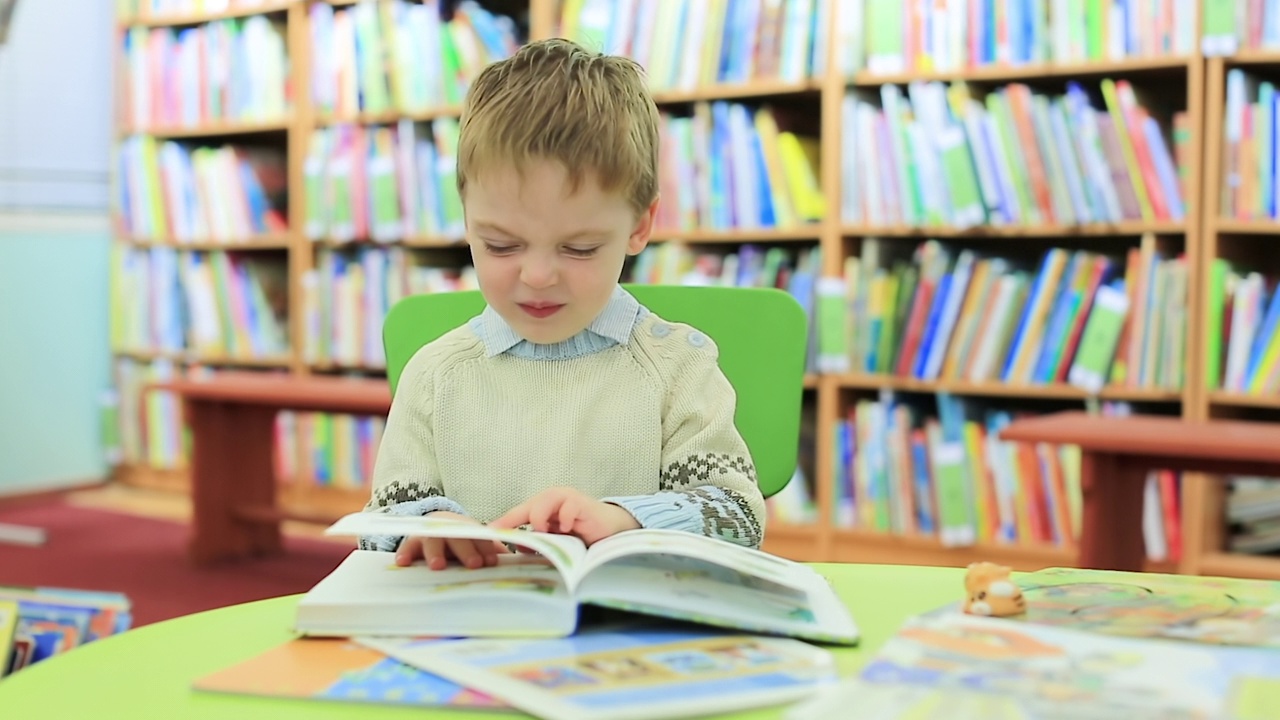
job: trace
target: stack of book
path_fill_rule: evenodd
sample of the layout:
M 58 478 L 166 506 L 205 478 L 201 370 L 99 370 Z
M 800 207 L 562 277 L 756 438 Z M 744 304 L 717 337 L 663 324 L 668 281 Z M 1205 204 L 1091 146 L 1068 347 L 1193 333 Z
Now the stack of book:
M 72 650 L 82 645 L 129 629 L 132 623 L 131 604 L 127 597 L 117 593 L 99 592 L 63 588 L 10 586 L 0 585 L 0 678 L 49 658 Z

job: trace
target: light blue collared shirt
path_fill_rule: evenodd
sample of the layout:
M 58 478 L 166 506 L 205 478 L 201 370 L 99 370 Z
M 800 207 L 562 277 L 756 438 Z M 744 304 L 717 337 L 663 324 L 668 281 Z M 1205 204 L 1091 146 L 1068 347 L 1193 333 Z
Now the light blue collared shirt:
M 526 359 L 561 360 L 592 354 L 614 346 L 627 344 L 635 327 L 647 314 L 647 310 L 626 290 L 618 285 L 605 307 L 588 326 L 577 334 L 561 342 L 549 344 L 536 344 L 524 339 L 491 306 L 486 306 L 482 313 L 471 320 L 469 325 L 484 345 L 488 358 L 505 353 Z

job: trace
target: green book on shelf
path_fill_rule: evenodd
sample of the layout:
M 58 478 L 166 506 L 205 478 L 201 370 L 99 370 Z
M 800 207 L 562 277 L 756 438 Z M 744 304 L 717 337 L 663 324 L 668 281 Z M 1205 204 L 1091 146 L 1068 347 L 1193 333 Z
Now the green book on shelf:
M 1238 40 L 1236 25 L 1238 9 L 1243 4 L 1236 0 L 1203 0 L 1201 21 L 1202 31 L 1201 49 L 1204 56 L 1222 56 L 1234 54 L 1237 50 Z
M 1216 389 L 1222 386 L 1222 365 L 1223 315 L 1225 311 L 1225 299 L 1227 279 L 1229 268 L 1226 260 L 1218 258 L 1211 261 L 1210 266 L 1208 305 L 1208 319 L 1205 338 L 1206 342 L 1206 387 Z
M 824 277 L 817 282 L 817 291 L 818 369 L 822 372 L 846 372 L 849 368 L 849 355 L 846 336 L 845 283 L 844 279 L 833 277 Z
M 1092 394 L 1100 392 L 1105 384 L 1129 307 L 1128 297 L 1123 288 L 1105 285 L 1099 287 L 1074 360 L 1068 375 L 1068 383 L 1083 388 Z

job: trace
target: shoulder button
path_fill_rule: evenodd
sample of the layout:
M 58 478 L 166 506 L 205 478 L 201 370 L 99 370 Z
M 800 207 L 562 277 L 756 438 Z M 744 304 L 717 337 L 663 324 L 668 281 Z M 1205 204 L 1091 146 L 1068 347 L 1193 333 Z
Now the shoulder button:
M 698 331 L 691 331 L 687 337 L 687 340 L 690 345 L 694 347 L 700 348 L 706 345 L 707 337 L 702 333 Z
M 668 325 L 663 323 L 655 323 L 651 329 L 651 333 L 654 337 L 661 338 L 667 337 L 670 333 L 672 328 Z

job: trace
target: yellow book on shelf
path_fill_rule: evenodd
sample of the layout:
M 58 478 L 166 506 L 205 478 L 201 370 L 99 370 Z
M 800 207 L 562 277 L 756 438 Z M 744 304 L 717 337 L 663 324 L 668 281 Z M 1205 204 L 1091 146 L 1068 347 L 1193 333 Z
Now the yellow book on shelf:
M 994 524 L 992 520 L 995 510 L 990 504 L 987 490 L 990 483 L 988 472 L 981 427 L 976 421 L 967 421 L 963 427 L 965 455 L 970 465 L 969 469 L 970 483 L 975 513 L 976 537 L 979 542 L 989 542 L 993 540 L 992 531 Z
M 825 199 L 821 191 L 817 176 L 820 165 L 820 150 L 818 141 L 814 138 L 802 137 L 790 132 L 779 132 L 780 154 L 794 208 L 799 219 L 813 222 L 820 221 L 825 211 Z
M 729 0 L 706 0 L 709 7 L 707 9 L 706 36 L 702 45 L 702 52 L 699 59 L 700 65 L 698 76 L 700 85 L 705 87 L 717 83 L 726 17 L 726 5 Z
M 754 124 L 764 156 L 768 180 L 768 185 L 774 212 L 775 224 L 780 227 L 790 227 L 797 224 L 797 218 L 787 188 L 787 179 L 784 170 L 779 141 L 779 131 L 771 107 L 766 105 L 755 111 Z
M 1142 217 L 1147 222 L 1155 219 L 1153 209 L 1145 187 L 1133 144 L 1133 135 L 1143 132 L 1141 128 L 1133 128 L 1126 120 L 1117 92 L 1115 81 L 1108 78 L 1101 81 L 1101 87 L 1108 113 L 1110 114 L 1116 127 L 1116 133 L 1128 174 L 1133 184 L 1133 189 L 1139 205 Z

